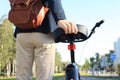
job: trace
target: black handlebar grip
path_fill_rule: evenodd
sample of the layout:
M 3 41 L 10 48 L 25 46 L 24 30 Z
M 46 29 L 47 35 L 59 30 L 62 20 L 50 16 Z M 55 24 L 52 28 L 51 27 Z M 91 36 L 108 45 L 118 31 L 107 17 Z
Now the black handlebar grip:
M 104 20 L 99 21 L 101 22 L 96 23 L 96 27 L 100 27 L 101 24 L 104 23 Z

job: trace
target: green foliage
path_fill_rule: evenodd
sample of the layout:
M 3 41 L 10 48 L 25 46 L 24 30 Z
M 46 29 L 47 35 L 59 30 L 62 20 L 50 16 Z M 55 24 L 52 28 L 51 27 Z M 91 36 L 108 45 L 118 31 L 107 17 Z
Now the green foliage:
M 56 51 L 55 57 L 55 61 L 54 72 L 57 73 L 61 72 L 63 67 L 62 68 L 62 63 L 60 54 Z
M 82 66 L 82 70 L 88 70 L 90 66 L 89 60 L 86 60 L 84 65 Z
M 9 21 L 8 19 L 4 19 L 2 25 L 0 25 L 0 68 L 3 69 L 4 69 L 9 60 L 13 60 L 15 55 L 15 40 L 13 36 L 13 26 Z
M 118 64 L 118 75 L 120 78 L 120 64 Z
M 92 57 L 91 56 L 90 61 L 91 64 L 90 65 L 92 69 L 95 63 L 94 61 L 95 59 L 96 58 Z
M 62 63 L 60 54 L 56 51 L 55 58 L 55 65 L 58 66 L 62 66 Z
M 109 50 L 109 53 L 105 54 L 105 55 L 107 58 L 107 63 L 112 64 L 107 66 L 106 65 L 106 70 L 108 71 L 112 71 L 110 70 L 114 71 L 115 69 L 113 66 L 113 61 L 110 56 L 110 55 L 114 53 L 114 50 Z
M 98 62 L 100 58 L 100 54 L 98 53 L 96 53 L 96 61 Z
M 53 75 L 53 79 L 51 80 L 64 80 L 64 78 L 65 78 L 63 73 L 61 73 L 57 74 L 59 73 Z M 2 77 L 4 78 L 0 78 L 0 80 L 16 80 L 16 78 L 14 77 L 9 78 L 7 77 Z M 35 77 L 31 80 L 36 80 Z

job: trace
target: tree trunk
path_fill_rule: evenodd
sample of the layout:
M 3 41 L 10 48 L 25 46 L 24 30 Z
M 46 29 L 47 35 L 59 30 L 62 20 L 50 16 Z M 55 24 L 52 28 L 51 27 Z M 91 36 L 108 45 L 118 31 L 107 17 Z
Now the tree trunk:
M 11 70 L 11 62 L 9 61 L 7 65 L 7 76 L 10 76 Z

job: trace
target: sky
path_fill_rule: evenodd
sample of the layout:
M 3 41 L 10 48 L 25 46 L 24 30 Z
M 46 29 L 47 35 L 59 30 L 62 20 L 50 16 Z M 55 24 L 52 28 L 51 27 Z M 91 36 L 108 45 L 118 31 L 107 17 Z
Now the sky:
M 91 57 L 96 55 L 94 54 L 98 52 L 100 55 L 104 55 L 105 53 L 109 53 L 109 50 L 114 50 L 114 43 L 120 36 L 120 0 L 62 0 L 62 4 L 66 15 L 67 19 L 73 21 L 77 24 L 81 24 L 87 27 L 88 29 L 88 33 L 90 33 L 90 31 L 94 25 L 98 22 L 103 19 L 105 22 L 100 26 L 102 27 L 97 28 L 95 33 L 93 34 L 91 38 L 86 41 L 82 42 L 75 43 L 76 45 L 75 55 L 76 63 L 81 64 L 81 65 L 84 64 L 85 60 L 90 58 Z M 56 44 L 57 50 L 60 54 L 62 59 L 62 61 L 70 61 L 70 54 L 68 50 L 67 49 L 67 43 L 58 43 Z M 0 18 L 4 15 L 8 15 L 8 14 L 10 7 L 8 0 L 0 0 Z

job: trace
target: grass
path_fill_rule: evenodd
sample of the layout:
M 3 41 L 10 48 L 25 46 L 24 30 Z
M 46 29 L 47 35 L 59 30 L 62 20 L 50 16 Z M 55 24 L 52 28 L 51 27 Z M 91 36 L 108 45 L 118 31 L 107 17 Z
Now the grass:
M 83 73 L 80 75 L 88 77 L 93 77 L 106 79 L 111 78 L 109 79 L 115 80 L 119 80 L 120 78 L 115 76 L 92 76 L 88 74 Z M 54 80 L 61 80 L 59 79 L 64 80 L 64 73 L 56 73 L 58 74 L 54 74 L 53 79 Z M 0 80 L 15 80 L 17 78 L 13 77 L 0 77 Z M 32 79 L 35 80 L 35 78 Z
M 58 80 L 62 79 L 63 80 L 64 76 L 64 73 L 56 73 L 58 74 L 54 74 L 53 79 L 54 80 Z M 0 80 L 16 80 L 16 78 L 14 77 L 0 77 Z M 32 79 L 35 80 L 35 78 Z
M 55 75 L 54 73 L 53 80 L 58 80 L 62 79 L 63 80 L 64 78 L 64 73 L 56 73 Z

